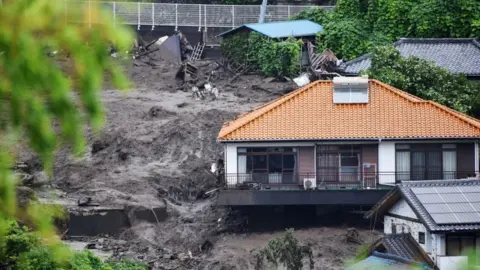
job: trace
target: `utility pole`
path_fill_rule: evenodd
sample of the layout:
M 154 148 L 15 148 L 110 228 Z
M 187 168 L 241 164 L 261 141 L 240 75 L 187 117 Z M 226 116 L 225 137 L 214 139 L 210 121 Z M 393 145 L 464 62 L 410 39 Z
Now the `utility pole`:
M 259 23 L 263 23 L 264 21 L 265 13 L 267 5 L 267 0 L 262 0 L 262 3 L 260 11 Z

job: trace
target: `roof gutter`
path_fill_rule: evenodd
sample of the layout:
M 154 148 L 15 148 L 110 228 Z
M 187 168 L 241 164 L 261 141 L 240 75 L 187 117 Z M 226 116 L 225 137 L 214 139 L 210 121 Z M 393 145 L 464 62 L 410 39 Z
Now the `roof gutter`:
M 432 141 L 436 140 L 445 141 L 456 141 L 475 140 L 479 140 L 480 137 L 460 137 L 462 138 L 454 137 L 427 137 L 405 138 L 382 138 L 342 138 L 334 139 L 336 138 L 328 139 L 266 139 L 254 140 L 256 139 L 248 140 L 227 140 L 217 139 L 218 142 L 223 143 L 244 143 L 267 142 L 329 142 L 342 141 L 340 142 L 351 141 L 359 142 L 363 141 L 367 142 L 378 141 L 378 142 L 385 141 L 412 141 L 421 140 Z

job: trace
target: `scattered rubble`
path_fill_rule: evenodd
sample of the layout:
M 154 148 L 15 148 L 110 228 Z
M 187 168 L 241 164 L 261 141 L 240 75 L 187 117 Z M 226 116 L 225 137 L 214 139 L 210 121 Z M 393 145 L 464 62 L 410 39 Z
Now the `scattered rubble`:
M 69 240 L 84 242 L 94 251 L 109 254 L 115 258 L 134 258 L 149 263 L 152 269 L 252 269 L 250 249 L 264 246 L 276 233 L 246 233 L 249 221 L 237 211 L 215 207 L 215 198 L 222 187 L 223 147 L 215 141 L 221 124 L 299 87 L 290 78 L 268 78 L 248 73 L 249 67 L 223 59 L 219 61 L 202 60 L 198 55 L 201 51 L 199 47 L 189 45 L 183 35 L 178 33 L 172 37 L 163 37 L 149 43 L 139 42 L 133 53 L 133 65 L 125 68 L 137 88 L 125 94 L 114 90 L 103 90 L 102 95 L 106 112 L 106 125 L 98 135 L 86 130 L 89 148 L 83 158 L 72 158 L 68 146 L 56 152 L 53 178 L 41 187 L 34 185 L 19 188 L 23 203 L 35 193 L 39 194 L 39 188 L 61 190 L 60 199 L 71 202 L 78 213 L 88 212 L 92 209 L 109 209 L 123 222 L 129 226 L 118 233 L 105 233 L 89 237 L 73 237 Z M 313 241 L 323 255 L 321 260 L 330 260 L 339 254 L 352 255 L 356 246 L 338 241 L 345 230 L 324 228 L 321 234 L 317 229 L 299 231 L 301 241 Z M 28 183 L 44 183 L 41 163 L 28 151 L 22 151 L 18 159 L 25 162 L 17 165 L 17 170 Z M 159 205 L 165 205 L 165 215 L 160 218 L 152 209 Z M 326 261 L 324 265 L 341 266 L 338 262 Z M 69 61 L 59 61 L 62 66 L 68 67 Z M 40 193 L 41 198 L 50 196 L 48 192 Z M 137 216 L 148 212 L 148 219 Z M 361 239 L 367 232 L 359 230 Z M 68 231 L 63 237 L 69 238 Z

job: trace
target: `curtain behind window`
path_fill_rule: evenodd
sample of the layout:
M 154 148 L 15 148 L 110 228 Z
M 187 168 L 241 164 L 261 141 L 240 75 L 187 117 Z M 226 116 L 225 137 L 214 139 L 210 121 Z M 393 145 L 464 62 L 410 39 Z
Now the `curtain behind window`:
M 397 152 L 396 155 L 396 179 L 397 181 L 401 181 L 410 180 L 410 152 Z
M 247 156 L 245 155 L 237 155 L 238 180 L 237 181 L 238 183 L 242 183 L 246 181 L 248 181 L 250 180 L 246 178 L 250 178 L 246 175 L 247 171 Z M 238 153 L 245 153 L 247 152 L 246 148 L 239 148 L 237 149 Z
M 456 177 L 456 152 L 454 151 L 444 151 L 443 154 L 443 171 L 444 179 L 455 179 Z

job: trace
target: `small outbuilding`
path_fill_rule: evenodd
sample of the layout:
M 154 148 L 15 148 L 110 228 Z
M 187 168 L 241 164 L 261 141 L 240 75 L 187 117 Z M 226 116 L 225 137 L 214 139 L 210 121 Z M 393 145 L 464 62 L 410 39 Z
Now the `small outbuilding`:
M 234 34 L 241 32 L 257 32 L 270 38 L 279 38 L 279 39 L 291 37 L 300 38 L 307 38 L 305 37 L 315 38 L 316 34 L 323 31 L 323 27 L 318 24 L 308 20 L 293 20 L 291 21 L 287 21 L 273 22 L 263 23 L 245 24 L 243 25 L 217 35 L 217 37 L 226 38 Z

